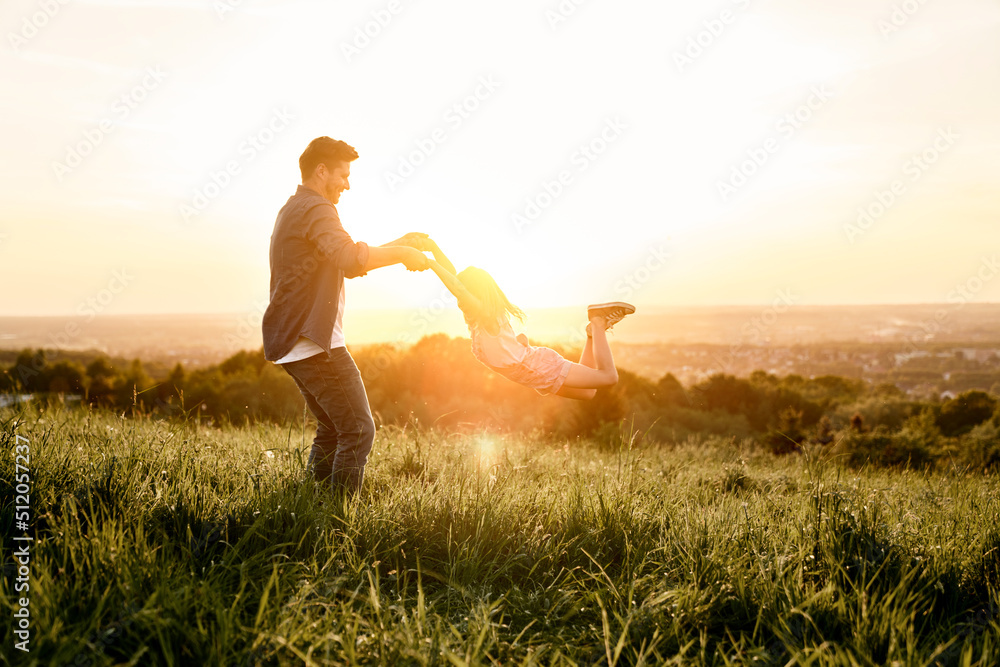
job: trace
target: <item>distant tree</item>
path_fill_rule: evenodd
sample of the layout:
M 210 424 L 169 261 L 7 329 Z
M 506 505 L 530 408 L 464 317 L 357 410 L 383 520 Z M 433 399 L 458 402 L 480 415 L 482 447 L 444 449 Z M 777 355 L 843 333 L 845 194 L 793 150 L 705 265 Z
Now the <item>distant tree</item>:
M 114 398 L 114 388 L 117 378 L 117 374 L 110 361 L 106 356 L 99 356 L 86 366 L 85 394 L 88 402 L 97 405 L 112 405 Z
M 751 381 L 727 375 L 715 375 L 692 388 L 690 395 L 695 398 L 694 404 L 704 410 L 723 410 L 731 414 L 743 414 L 755 431 L 765 431 L 779 426 L 784 412 L 790 408 L 798 412 L 801 425 L 806 428 L 816 423 L 823 413 L 822 406 L 806 399 L 796 391 L 785 387 L 777 377 L 757 370 L 751 376 Z
M 304 400 L 294 381 L 285 371 L 273 364 L 269 363 L 262 368 L 258 378 L 257 392 L 259 396 L 258 412 L 250 418 L 265 419 L 280 423 L 285 423 L 303 414 Z
M 790 389 L 801 392 L 808 383 L 801 375 L 795 374 L 790 374 L 781 379 L 780 383 L 783 386 Z
M 11 366 L 10 368 L 4 368 L 0 374 L 0 392 L 15 392 L 19 386 L 19 382 L 16 380 L 13 372 L 15 367 Z
M 865 383 L 861 380 L 846 378 L 834 375 L 824 375 L 810 380 L 808 384 L 813 387 L 818 395 L 829 403 L 846 403 L 857 399 L 865 392 Z
M 756 385 L 764 387 L 776 387 L 780 385 L 782 381 L 777 376 L 762 370 L 755 370 L 750 375 L 748 379 L 750 383 Z M 788 376 L 791 377 L 796 378 L 800 381 L 803 379 L 799 376 Z
M 84 382 L 85 368 L 79 363 L 66 360 L 62 360 L 46 369 L 47 388 L 49 392 L 82 394 L 84 390 Z
M 186 376 L 182 364 L 177 363 L 164 380 L 152 386 L 146 394 L 149 398 L 155 411 L 164 416 L 180 415 L 183 410 L 184 403 L 183 399 Z
M 851 430 L 858 433 L 861 433 L 865 431 L 864 421 L 863 416 L 859 413 L 855 413 L 851 418 L 850 422 Z
M 619 384 L 609 388 L 598 389 L 594 398 L 590 400 L 574 402 L 573 411 L 572 435 L 590 436 L 596 433 L 598 429 L 606 424 L 615 424 L 622 425 L 629 411 L 628 403 L 624 390 Z
M 257 350 L 242 350 L 228 358 L 219 365 L 220 371 L 225 374 L 237 374 L 247 370 L 252 370 L 254 375 L 259 374 L 260 370 L 267 362 L 264 357 L 263 348 Z
M 832 423 L 827 415 L 823 415 L 818 422 L 815 429 L 814 441 L 822 446 L 826 446 L 832 443 L 834 439 Z
M 44 350 L 40 349 L 34 352 L 26 348 L 19 353 L 10 372 L 14 382 L 22 391 L 33 392 L 44 391 L 48 389 L 45 373 L 47 365 Z
M 749 381 L 725 374 L 717 374 L 694 386 L 695 405 L 704 410 L 713 410 L 720 409 L 733 414 L 749 414 L 755 412 L 761 401 L 762 395 Z
M 657 402 L 656 394 L 657 386 L 646 378 L 619 368 L 619 385 L 625 398 L 633 408 L 645 410 L 654 406 Z
M 962 435 L 970 431 L 979 424 L 989 419 L 994 413 L 997 407 L 997 400 L 985 392 L 977 390 L 970 390 L 946 402 L 941 406 L 936 422 L 938 427 L 944 435 L 951 437 Z
M 155 401 L 141 395 L 151 384 L 151 380 L 139 359 L 133 359 L 124 375 L 115 383 L 115 404 L 121 408 L 137 406 L 141 403 L 150 404 Z
M 690 406 L 690 400 L 685 389 L 678 379 L 672 374 L 668 373 L 659 379 L 656 385 L 655 392 L 656 401 L 661 406 Z
M 876 386 L 873 391 L 874 395 L 885 398 L 905 399 L 906 395 L 896 384 L 889 382 L 886 383 L 882 383 Z
M 803 412 L 793 407 L 789 406 L 780 411 L 777 427 L 768 433 L 765 440 L 774 454 L 786 454 L 799 451 L 806 438 L 802 428 L 802 422 Z
M 181 404 L 180 398 L 184 389 L 185 381 L 185 372 L 182 364 L 177 363 L 164 381 L 157 386 L 156 395 L 161 405 L 166 404 L 168 405 Z
M 819 404 L 804 398 L 799 392 L 782 386 L 766 390 L 760 410 L 759 421 L 767 425 L 780 424 L 787 409 L 792 409 L 798 413 L 798 423 L 802 428 L 814 426 L 823 414 L 823 407 Z

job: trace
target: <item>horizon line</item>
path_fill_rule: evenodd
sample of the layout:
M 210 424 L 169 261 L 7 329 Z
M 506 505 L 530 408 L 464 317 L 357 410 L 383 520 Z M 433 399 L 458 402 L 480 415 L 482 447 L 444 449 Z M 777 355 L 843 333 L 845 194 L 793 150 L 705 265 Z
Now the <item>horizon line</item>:
M 999 306 L 1000 301 L 989 301 L 979 302 L 970 301 L 959 304 L 946 302 L 891 302 L 867 303 L 798 304 L 789 307 L 789 311 L 810 308 L 865 308 L 931 306 L 942 306 L 952 308 L 960 308 L 968 306 Z M 175 317 L 182 316 L 226 316 L 230 315 L 245 316 L 248 310 L 221 310 L 216 311 L 136 311 L 121 313 L 107 313 L 96 316 L 102 318 L 149 316 Z M 658 310 L 767 308 L 772 304 L 766 303 L 747 304 L 659 304 L 642 306 Z M 0 314 L 0 318 L 51 318 L 96 317 L 75 313 L 17 314 Z M 420 306 L 391 308 L 374 308 L 354 307 L 348 312 L 359 313 L 397 312 L 415 310 L 419 310 Z M 524 307 L 525 312 L 584 308 L 587 304 L 541 307 Z M 448 310 L 459 310 L 457 306 L 446 306 Z

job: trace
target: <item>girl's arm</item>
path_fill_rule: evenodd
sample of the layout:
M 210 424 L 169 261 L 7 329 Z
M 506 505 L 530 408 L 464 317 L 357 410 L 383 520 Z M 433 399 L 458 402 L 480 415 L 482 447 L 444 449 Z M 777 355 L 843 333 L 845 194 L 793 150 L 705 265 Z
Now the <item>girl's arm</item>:
M 460 309 L 473 319 L 478 319 L 482 311 L 482 305 L 478 298 L 474 296 L 456 276 L 453 265 L 450 271 L 437 260 L 428 260 L 430 268 L 435 272 L 449 291 L 457 298 Z
M 431 251 L 436 261 L 447 271 L 454 275 L 457 273 L 453 264 L 441 250 L 436 242 L 429 238 L 426 239 L 427 247 L 426 249 Z

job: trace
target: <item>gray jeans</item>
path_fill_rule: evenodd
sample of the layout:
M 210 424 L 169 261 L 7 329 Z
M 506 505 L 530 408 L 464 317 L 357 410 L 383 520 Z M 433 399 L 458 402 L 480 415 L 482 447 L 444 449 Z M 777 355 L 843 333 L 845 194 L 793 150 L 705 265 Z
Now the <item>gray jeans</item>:
M 375 427 L 365 389 L 359 370 L 345 347 L 339 347 L 301 360 L 280 364 L 295 382 L 318 423 L 317 432 L 310 453 L 308 466 L 316 480 L 352 492 L 360 490 L 363 480 L 365 466 L 374 441 Z

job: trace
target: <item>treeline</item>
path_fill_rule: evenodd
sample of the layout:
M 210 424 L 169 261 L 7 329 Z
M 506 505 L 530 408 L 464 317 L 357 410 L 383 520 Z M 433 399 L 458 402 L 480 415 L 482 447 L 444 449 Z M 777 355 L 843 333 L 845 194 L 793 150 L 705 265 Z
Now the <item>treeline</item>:
M 892 384 L 872 386 L 859 379 L 828 376 L 805 378 L 795 374 L 782 377 L 758 371 L 745 378 L 719 374 L 686 388 L 670 373 L 655 381 L 621 370 L 619 384 L 587 402 L 542 397 L 489 371 L 473 358 L 468 340 L 435 334 L 403 350 L 387 344 L 351 350 L 364 379 L 376 422 L 459 428 L 495 428 L 565 437 L 582 436 L 613 444 L 637 437 L 652 442 L 676 442 L 708 435 L 750 439 L 778 454 L 796 452 L 809 442 L 853 465 L 925 466 L 950 465 L 986 470 L 1000 468 L 1000 414 L 996 397 L 973 389 L 945 402 L 914 401 Z M 85 364 L 70 359 L 49 363 L 43 350 L 24 350 L 0 377 L 0 391 L 58 396 L 79 395 L 83 403 L 127 413 L 198 420 L 210 424 L 244 423 L 262 420 L 286 423 L 303 418 L 304 403 L 292 379 L 280 368 L 264 360 L 262 350 L 239 352 L 216 366 L 187 372 L 179 363 L 164 378 L 151 379 L 140 360 L 116 364 L 102 355 Z M 572 359 L 575 351 L 559 350 Z

